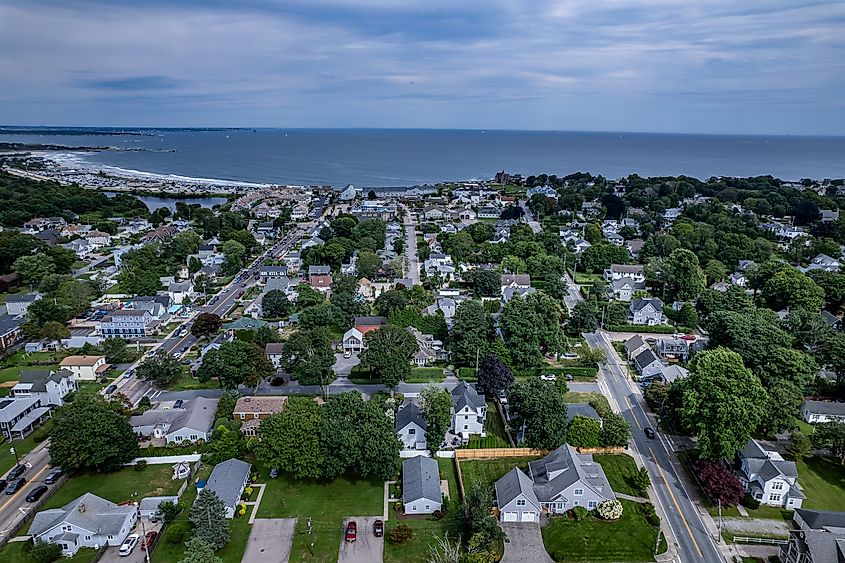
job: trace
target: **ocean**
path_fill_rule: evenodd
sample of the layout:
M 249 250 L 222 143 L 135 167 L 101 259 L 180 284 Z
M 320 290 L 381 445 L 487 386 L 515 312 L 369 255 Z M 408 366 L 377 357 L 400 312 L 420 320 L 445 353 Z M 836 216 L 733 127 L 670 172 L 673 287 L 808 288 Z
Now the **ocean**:
M 72 135 L 0 134 L 0 141 L 98 147 L 103 146 L 145 150 L 106 151 L 76 155 L 86 166 L 106 166 L 135 172 L 257 183 L 375 187 L 399 187 L 454 180 L 489 179 L 499 170 L 526 175 L 542 173 L 564 175 L 579 171 L 616 178 L 634 173 L 644 176 L 686 175 L 695 177 L 772 175 L 789 181 L 807 177 L 818 179 L 845 177 L 845 137 L 743 136 L 715 135 L 530 131 L 335 129 L 244 129 L 240 130 L 142 130 L 143 135 Z

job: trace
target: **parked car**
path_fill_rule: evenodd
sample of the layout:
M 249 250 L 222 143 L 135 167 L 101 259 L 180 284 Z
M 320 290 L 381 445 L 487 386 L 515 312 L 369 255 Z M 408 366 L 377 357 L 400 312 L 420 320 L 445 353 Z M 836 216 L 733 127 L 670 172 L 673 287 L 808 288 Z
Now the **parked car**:
M 349 521 L 346 528 L 345 537 L 345 542 L 355 542 L 357 538 L 357 525 L 356 521 Z
M 126 538 L 122 544 L 119 549 L 118 555 L 122 557 L 126 557 L 130 555 L 138 543 L 140 537 L 136 534 L 131 534 Z
M 5 489 L 8 485 L 8 481 L 5 479 L 0 479 L 0 489 Z
M 61 468 L 54 468 L 45 478 L 45 483 L 49 485 L 49 484 L 53 484 L 58 481 L 61 476 L 63 472 Z
M 682 338 L 686 335 L 683 333 L 674 333 L 673 336 L 675 338 Z
M 144 541 L 140 544 L 143 551 L 147 551 L 148 549 L 152 549 L 155 545 L 158 535 L 158 531 L 151 531 L 146 534 Z
M 19 491 L 26 483 L 26 478 L 20 477 L 11 481 L 10 481 L 6 488 L 5 493 L 7 495 L 12 495 Z
M 188 332 L 188 330 L 187 328 L 183 328 L 179 331 L 178 336 L 181 337 L 187 336 Z
M 134 371 L 135 370 L 131 369 L 124 372 L 124 378 L 128 378 L 127 379 L 132 377 L 134 373 Z
M 645 427 L 647 428 L 644 428 L 644 433 L 646 437 L 650 439 L 654 439 L 655 437 L 655 433 L 653 429 L 649 427 Z
M 646 343 L 653 344 L 655 344 L 657 341 L 658 340 L 654 337 L 648 337 L 644 339 Z
M 6 477 L 7 481 L 11 481 L 18 478 L 24 474 L 26 470 L 26 466 L 20 464 L 13 467 L 9 472 Z
M 566 353 L 562 355 L 562 358 L 566 360 L 571 360 L 578 359 L 578 354 L 573 353 L 569 352 L 571 353 Z
M 34 502 L 36 501 L 47 492 L 48 488 L 47 485 L 40 485 L 32 489 L 26 497 L 26 502 Z
M 544 374 L 540 376 L 540 379 L 544 381 L 549 381 L 553 382 L 556 381 L 557 377 L 555 374 Z
M 375 537 L 382 537 L 384 533 L 384 522 L 381 520 L 375 520 L 373 528 L 373 532 Z
M 352 357 L 352 352 L 350 351 L 348 351 L 344 353 L 343 357 L 347 359 Z
M 117 386 L 113 384 L 108 386 L 105 392 L 106 395 L 113 393 L 117 388 Z
M 695 341 L 697 338 L 697 336 L 693 334 L 686 334 L 681 337 L 684 340 L 691 341 Z
M 564 375 L 565 380 L 568 381 L 572 381 L 574 380 L 574 376 L 572 374 L 568 373 Z
M 179 399 L 174 402 L 173 408 L 181 408 L 183 405 L 185 400 Z

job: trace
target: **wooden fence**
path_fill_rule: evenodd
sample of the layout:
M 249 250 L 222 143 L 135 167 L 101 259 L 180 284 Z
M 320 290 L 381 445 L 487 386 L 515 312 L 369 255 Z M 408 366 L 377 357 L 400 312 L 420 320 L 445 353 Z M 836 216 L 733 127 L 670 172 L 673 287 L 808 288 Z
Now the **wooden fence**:
M 457 460 L 486 459 L 534 456 L 544 456 L 548 454 L 549 450 L 526 448 L 486 448 L 484 449 L 461 449 L 455 450 L 455 456 Z

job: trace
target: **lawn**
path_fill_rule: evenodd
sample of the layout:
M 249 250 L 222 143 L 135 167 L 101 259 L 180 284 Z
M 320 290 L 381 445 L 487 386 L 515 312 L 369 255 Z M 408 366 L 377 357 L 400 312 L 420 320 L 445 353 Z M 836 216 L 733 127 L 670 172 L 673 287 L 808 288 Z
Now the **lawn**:
M 11 443 L 4 440 L 0 449 L 0 475 L 3 475 L 16 464 L 15 456 L 10 451 L 10 447 L 15 447 L 18 457 L 22 457 L 34 449 L 37 445 L 35 438 L 48 432 L 52 425 L 52 421 L 48 419 L 41 427 L 37 429 L 23 440 L 17 440 Z
M 178 561 L 183 557 L 185 549 L 184 543 L 173 544 L 167 541 L 167 531 L 156 545 L 151 555 L 151 559 L 153 563 L 166 563 Z M 197 494 L 196 486 L 189 486 L 181 497 L 180 501 L 185 503 L 185 507 L 190 507 L 193 503 Z M 203 465 L 197 473 L 196 478 L 203 480 L 207 479 L 210 474 L 211 468 Z M 173 522 L 188 521 L 188 509 L 186 508 L 177 517 Z M 245 522 L 249 519 L 238 519 Z
M 818 456 L 814 456 L 804 459 L 800 459 L 796 461 L 799 476 L 798 481 L 804 489 L 806 497 L 802 507 L 822 510 L 845 511 L 845 468 L 832 459 Z
M 144 471 L 137 471 L 131 467 L 124 468 L 112 473 L 78 473 L 70 478 L 45 502 L 43 509 L 55 508 L 63 506 L 87 492 L 117 503 L 135 499 L 139 500 L 148 496 L 154 496 L 175 495 L 182 482 L 171 480 L 172 468 L 170 464 L 149 465 Z
M 610 408 L 609 403 L 606 397 L 600 393 L 580 392 L 573 392 L 569 391 L 564 396 L 564 401 L 567 403 L 575 403 L 596 404 L 600 407 L 595 409 L 601 416 L 603 412 L 613 412 Z
M 476 460 L 467 460 L 459 462 L 465 490 L 469 489 L 475 484 L 480 484 L 482 487 L 492 489 L 495 482 L 514 467 L 518 467 L 528 474 L 528 462 L 538 459 L 535 455 L 526 457 L 516 457 Z
M 435 537 L 443 536 L 445 532 L 450 532 L 450 537 L 456 538 L 457 536 L 453 531 L 454 516 L 458 503 L 457 480 L 453 459 L 439 458 L 437 460 L 441 479 L 449 481 L 450 501 L 443 506 L 448 506 L 448 513 L 442 520 L 437 520 L 432 517 L 420 520 L 398 520 L 393 505 L 390 509 L 390 516 L 386 524 L 386 534 L 395 527 L 401 524 L 406 524 L 414 530 L 411 540 L 405 544 L 395 545 L 385 540 L 384 555 L 384 563 L 401 563 L 421 561 L 425 561 L 429 551 L 429 546 L 434 544 Z
M 657 529 L 646 521 L 639 505 L 622 499 L 623 515 L 618 521 L 606 521 L 591 517 L 577 522 L 566 517 L 556 517 L 551 520 L 548 526 L 542 529 L 543 542 L 547 550 L 556 561 L 592 562 L 651 561 L 655 558 L 653 552 L 657 537 Z M 661 540 L 661 549 L 665 549 L 665 541 Z
M 625 454 L 597 454 L 593 456 L 595 462 L 599 463 L 602 467 L 614 492 L 626 494 L 634 496 L 642 496 L 640 492 L 633 487 L 632 481 L 637 472 L 636 464 L 633 458 Z
M 411 374 L 405 379 L 405 383 L 418 383 L 441 382 L 443 381 L 443 369 L 439 367 L 413 367 L 411 370 Z
M 504 423 L 495 404 L 491 401 L 487 401 L 487 417 L 485 423 L 486 437 L 476 436 L 471 436 L 469 442 L 466 447 L 470 449 L 487 448 L 506 448 L 511 447 L 505 428 Z
M 2 364 L 6 367 L 0 368 L 0 382 L 8 382 L 17 381 L 21 371 L 40 371 L 59 370 L 58 366 L 59 356 L 52 352 L 39 352 L 28 354 L 20 351 L 6 359 Z M 51 362 L 44 365 L 31 365 L 39 362 Z
M 258 512 L 259 518 L 278 518 L 297 517 L 297 527 L 291 551 L 291 561 L 336 561 L 342 534 L 343 517 L 383 515 L 383 482 L 376 480 L 355 480 L 340 478 L 331 481 L 295 480 L 283 474 L 275 479 L 268 479 L 268 468 L 256 466 L 259 476 L 258 481 L 266 484 L 264 498 Z M 307 532 L 307 518 L 311 516 L 314 533 L 309 539 Z M 309 544 L 312 540 L 315 544 L 314 553 L 309 552 Z
M 167 387 L 167 391 L 178 391 L 204 389 L 216 389 L 220 386 L 216 380 L 211 380 L 207 382 L 202 382 L 190 375 L 190 367 L 183 364 L 183 373 L 175 382 Z
M 21 563 L 28 560 L 28 555 L 30 548 L 30 542 L 12 542 L 5 545 L 0 551 L 0 563 Z M 81 548 L 74 557 L 68 558 L 61 558 L 60 560 L 65 563 L 91 563 L 100 558 L 96 557 L 97 553 L 94 549 Z

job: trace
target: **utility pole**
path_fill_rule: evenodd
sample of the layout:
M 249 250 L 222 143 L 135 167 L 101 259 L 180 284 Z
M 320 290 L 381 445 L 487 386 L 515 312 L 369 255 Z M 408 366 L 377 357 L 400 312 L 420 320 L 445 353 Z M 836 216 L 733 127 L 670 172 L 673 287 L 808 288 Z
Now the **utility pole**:
M 13 445 L 13 442 L 11 436 L 11 432 L 10 435 L 9 439 L 10 443 L 10 453 L 11 453 L 15 456 L 16 464 L 16 465 L 20 465 L 20 463 L 18 455 L 16 451 L 16 449 Z
M 659 550 L 660 540 L 662 532 L 662 530 L 659 526 L 655 545 L 654 550 L 654 555 L 658 555 L 657 554 Z
M 718 517 L 719 515 L 718 530 L 719 534 L 717 540 L 720 544 L 722 540 L 722 520 L 721 501 L 722 500 L 718 499 Z

